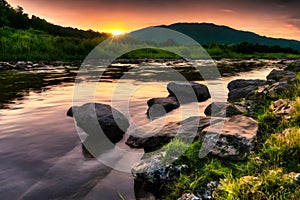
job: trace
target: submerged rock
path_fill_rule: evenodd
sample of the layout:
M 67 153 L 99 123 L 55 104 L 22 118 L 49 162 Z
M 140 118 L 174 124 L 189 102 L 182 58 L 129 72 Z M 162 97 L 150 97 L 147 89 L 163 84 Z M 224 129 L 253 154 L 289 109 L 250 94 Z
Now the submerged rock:
M 124 134 L 129 126 L 129 122 L 127 118 L 120 112 L 109 105 L 98 103 L 87 103 L 81 106 L 73 106 L 67 111 L 67 115 L 75 118 L 77 125 L 85 131 L 89 136 L 93 137 L 97 135 L 101 134 L 100 126 L 103 132 L 112 143 L 116 143 L 122 139 Z
M 206 116 L 223 117 L 231 117 L 235 115 L 238 115 L 245 114 L 248 112 L 246 108 L 242 106 L 236 105 L 232 103 L 226 102 L 213 102 L 207 107 L 206 108 L 204 112 Z M 211 109 L 214 108 L 213 110 Z
M 181 106 L 180 105 L 176 97 L 172 96 L 168 96 L 170 97 L 158 98 L 153 98 L 149 100 L 148 101 L 147 103 L 148 107 L 147 114 L 150 119 L 154 119 L 165 115 L 166 113 L 170 112 L 175 109 L 176 109 Z
M 197 83 L 193 82 L 171 82 L 167 85 L 167 89 L 170 95 L 171 96 L 175 96 L 180 102 L 181 103 L 195 102 L 196 101 L 201 102 L 205 101 L 211 97 L 209 92 L 208 87 L 202 84 Z

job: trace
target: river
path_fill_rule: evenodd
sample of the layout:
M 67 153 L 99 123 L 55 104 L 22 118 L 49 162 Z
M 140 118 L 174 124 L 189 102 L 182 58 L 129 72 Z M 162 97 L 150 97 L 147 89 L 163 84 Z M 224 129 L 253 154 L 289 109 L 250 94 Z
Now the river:
M 82 153 L 81 144 L 73 119 L 66 116 L 66 112 L 72 104 L 74 85 L 73 81 L 76 70 L 72 73 L 66 73 L 61 76 L 47 76 L 51 81 L 37 90 L 29 88 L 25 91 L 19 91 L 19 96 L 8 100 L 0 111 L 0 186 L 0 199 L 107 199 L 111 200 L 118 199 L 120 193 L 126 199 L 140 199 L 135 197 L 140 192 L 134 190 L 134 182 L 132 174 L 111 169 L 98 161 L 87 157 Z M 147 100 L 154 97 L 164 97 L 168 95 L 166 88 L 156 82 L 147 81 L 147 84 L 140 87 L 131 96 L 129 106 L 131 124 L 143 125 L 150 122 L 146 115 L 147 105 Z M 111 104 L 111 96 L 118 80 L 109 77 L 99 83 L 94 97 L 97 102 Z M 227 83 L 237 78 L 256 79 L 264 79 L 269 72 L 277 67 L 268 65 L 247 72 L 243 72 L 222 78 L 225 93 Z M 123 113 L 122 106 L 127 99 L 119 98 L 123 95 L 118 94 L 118 98 L 112 105 Z M 180 108 L 168 114 L 167 118 L 172 121 L 179 121 Z M 204 115 L 203 111 L 210 101 L 199 103 L 200 115 Z M 125 138 L 118 145 L 126 150 L 142 152 L 140 150 L 132 150 L 124 144 Z M 142 81 L 128 80 L 128 86 L 139 85 Z M 49 67 L 49 74 L 58 68 Z M 46 73 L 37 70 L 33 73 Z M 60 73 L 59 70 L 51 75 Z M 196 81 L 203 84 L 203 81 Z M 18 71 L 14 73 L 24 73 Z

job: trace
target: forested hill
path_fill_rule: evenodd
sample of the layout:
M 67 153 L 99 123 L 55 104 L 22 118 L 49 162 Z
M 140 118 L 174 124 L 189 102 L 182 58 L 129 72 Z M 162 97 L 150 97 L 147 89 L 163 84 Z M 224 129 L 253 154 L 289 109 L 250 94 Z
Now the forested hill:
M 22 7 L 18 6 L 17 8 L 13 8 L 4 0 L 0 0 L 0 27 L 10 27 L 12 28 L 26 30 L 31 28 L 32 29 L 43 31 L 51 35 L 57 36 L 70 37 L 91 38 L 102 37 L 106 37 L 110 35 L 106 33 L 101 33 L 90 30 L 86 31 L 75 28 L 68 27 L 64 27 L 57 25 L 52 24 L 43 19 L 36 16 L 29 17 L 28 14 L 24 13 Z
M 225 26 L 216 25 L 211 23 L 176 23 L 169 25 L 164 25 L 160 26 L 181 32 L 189 36 L 198 42 L 203 45 L 208 44 L 214 42 L 222 44 L 239 44 L 245 42 L 254 44 L 259 43 L 257 44 L 272 46 L 289 47 L 300 51 L 300 41 L 283 39 L 273 38 L 262 36 L 252 32 L 238 30 Z
M 36 16 L 29 17 L 26 13 L 23 12 L 23 8 L 19 6 L 16 8 L 11 7 L 5 0 L 0 0 L 0 61 L 6 61 L 29 60 L 33 61 L 42 60 L 83 60 L 94 47 L 112 35 L 108 33 L 102 33 L 89 30 L 85 31 L 74 28 L 61 26 L 52 24 Z

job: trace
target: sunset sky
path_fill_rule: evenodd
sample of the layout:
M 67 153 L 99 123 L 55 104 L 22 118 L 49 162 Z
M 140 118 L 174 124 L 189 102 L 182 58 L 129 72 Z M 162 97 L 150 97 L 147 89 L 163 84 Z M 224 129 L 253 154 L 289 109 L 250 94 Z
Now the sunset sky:
M 20 0 L 7 0 L 14 8 L 18 5 L 23 7 L 25 12 L 29 14 L 38 16 L 58 25 L 76 27 L 82 29 L 91 29 L 102 32 L 124 31 L 128 32 L 145 27 L 149 26 L 174 23 L 179 22 L 209 22 L 221 25 L 229 26 L 236 29 L 255 32 L 261 35 L 280 38 L 286 38 L 300 40 L 300 1 L 296 0 L 211 0 L 116 0 Z

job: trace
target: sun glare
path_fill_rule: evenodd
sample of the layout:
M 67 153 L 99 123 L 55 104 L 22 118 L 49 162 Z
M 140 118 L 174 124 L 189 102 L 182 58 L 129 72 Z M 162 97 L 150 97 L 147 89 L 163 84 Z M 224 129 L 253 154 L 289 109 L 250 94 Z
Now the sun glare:
M 120 35 L 125 33 L 125 31 L 119 30 L 115 29 L 117 30 L 110 30 L 109 32 L 113 34 L 113 36 L 115 36 Z

